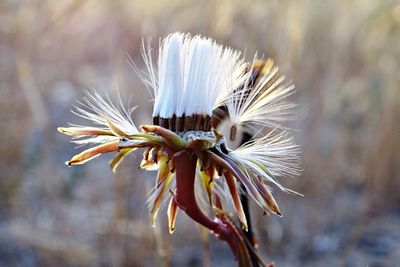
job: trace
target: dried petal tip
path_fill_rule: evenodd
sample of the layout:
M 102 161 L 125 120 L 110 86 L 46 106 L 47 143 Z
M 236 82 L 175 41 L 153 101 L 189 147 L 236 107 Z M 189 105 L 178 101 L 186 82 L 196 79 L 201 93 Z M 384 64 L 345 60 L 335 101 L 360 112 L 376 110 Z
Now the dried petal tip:
M 61 134 L 62 133 L 66 134 L 66 128 L 62 127 L 57 127 L 57 132 L 58 130 Z
M 168 223 L 169 233 L 172 234 L 175 230 L 175 223 L 177 215 L 179 209 L 176 203 L 173 195 L 170 200 L 168 207 L 168 212 L 167 210 L 168 218 Z M 171 194 L 174 194 L 172 191 Z
M 283 215 L 279 209 L 279 208 L 280 207 L 277 206 L 273 207 L 272 211 L 277 215 L 280 217 L 283 217 Z M 270 208 L 272 208 L 271 206 Z

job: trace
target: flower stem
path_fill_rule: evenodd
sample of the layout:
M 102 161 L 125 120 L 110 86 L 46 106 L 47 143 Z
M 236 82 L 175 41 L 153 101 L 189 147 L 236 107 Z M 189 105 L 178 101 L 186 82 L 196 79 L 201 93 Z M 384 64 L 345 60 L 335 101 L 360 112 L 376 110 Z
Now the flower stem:
M 245 232 L 245 235 L 251 243 L 253 247 L 254 248 L 249 250 L 250 254 L 250 257 L 254 267 L 258 267 L 260 266 L 258 261 L 257 256 L 254 251 L 255 248 L 256 250 L 256 241 L 254 236 L 249 206 L 247 192 L 246 188 L 243 183 L 241 183 L 240 200 L 241 201 L 244 212 L 247 219 L 248 226 L 248 230 L 249 231 Z M 240 145 L 242 145 L 250 141 L 253 137 L 252 135 L 244 131 Z
M 174 157 L 174 162 L 176 173 L 176 194 L 175 198 L 178 205 L 188 216 L 198 223 L 212 231 L 218 238 L 228 243 L 235 257 L 237 252 L 236 245 L 237 238 L 234 230 L 232 227 L 218 219 L 212 220 L 203 213 L 198 206 L 195 197 L 195 179 L 197 160 L 197 155 L 188 151 L 180 153 Z

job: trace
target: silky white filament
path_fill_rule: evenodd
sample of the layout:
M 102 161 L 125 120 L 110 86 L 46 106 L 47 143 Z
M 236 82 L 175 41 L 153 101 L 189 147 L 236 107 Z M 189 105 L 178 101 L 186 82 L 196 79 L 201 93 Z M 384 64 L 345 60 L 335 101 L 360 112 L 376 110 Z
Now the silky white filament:
M 288 101 L 288 97 L 295 92 L 295 88 L 293 84 L 286 82 L 284 76 L 278 75 L 278 68 L 274 66 L 272 60 L 266 60 L 263 72 L 255 85 L 250 83 L 257 58 L 255 58 L 249 72 L 241 88 L 230 92 L 225 99 L 225 105 L 227 106 L 230 123 L 235 126 L 245 125 L 250 128 L 263 127 L 267 127 L 271 128 L 280 127 L 283 123 L 293 119 L 295 104 Z
M 85 92 L 86 94 L 83 98 L 82 102 L 79 102 L 80 106 L 75 106 L 75 110 L 72 110 L 73 113 L 81 117 L 90 121 L 96 125 L 96 128 L 110 131 L 107 119 L 111 121 L 126 133 L 131 134 L 138 133 L 138 129 L 132 121 L 131 114 L 135 108 L 126 109 L 123 105 L 119 92 L 113 100 L 109 97 L 104 98 L 99 95 L 96 91 L 92 90 L 91 92 L 87 91 Z M 95 143 L 104 143 L 112 141 L 119 138 L 114 136 L 101 135 L 101 136 L 88 137 L 82 136 L 73 141 L 78 144 Z M 72 127 L 83 128 L 88 127 L 83 125 L 70 124 Z M 83 137 L 85 139 L 78 139 Z
M 257 174 L 274 183 L 277 182 L 272 178 L 275 176 L 295 176 L 301 174 L 300 163 L 300 155 L 301 151 L 299 146 L 295 144 L 294 138 L 289 136 L 284 132 L 276 133 L 276 129 L 268 134 L 243 145 L 229 153 L 230 156 L 238 162 L 251 173 Z M 265 172 L 266 169 L 268 173 Z
M 143 54 L 148 73 L 145 79 L 146 84 L 153 88 L 154 96 L 155 100 L 153 112 L 153 117 L 158 116 L 164 118 L 170 118 L 174 115 L 179 116 L 189 116 L 194 114 L 211 115 L 216 104 L 222 95 L 227 95 L 227 90 L 231 87 L 234 76 L 239 70 L 243 70 L 245 65 L 240 58 L 240 52 L 235 51 L 217 44 L 213 40 L 197 36 L 192 37 L 188 34 L 179 33 L 175 33 L 166 37 L 160 45 L 157 66 L 155 68 L 151 51 L 148 47 L 142 46 L 145 50 Z

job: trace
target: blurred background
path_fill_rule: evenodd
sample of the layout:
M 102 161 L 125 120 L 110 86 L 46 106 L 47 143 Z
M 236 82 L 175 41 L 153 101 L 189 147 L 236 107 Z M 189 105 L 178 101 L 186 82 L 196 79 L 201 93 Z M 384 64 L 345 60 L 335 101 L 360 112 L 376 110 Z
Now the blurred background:
M 177 222 L 177 229 L 172 236 L 168 235 L 165 212 L 160 214 L 157 228 L 151 228 L 145 201 L 146 193 L 154 184 L 153 174 L 137 169 L 140 153 L 125 160 L 115 176 L 108 167 L 109 154 L 81 166 L 68 168 L 63 163 L 79 150 L 55 129 L 69 122 L 83 123 L 69 111 L 89 88 L 111 92 L 118 88 L 126 104 L 139 106 L 133 116 L 138 125 L 150 121 L 151 107 L 147 90 L 127 62 L 129 54 L 139 67 L 144 66 L 139 52 L 142 37 L 153 37 L 153 47 L 158 46 L 158 39 L 176 30 L 209 36 L 224 44 L 245 52 L 249 61 L 256 51 L 275 60 L 283 74 L 295 83 L 298 91 L 293 100 L 298 103 L 298 117 L 292 125 L 297 141 L 303 148 L 303 175 L 297 178 L 281 178 L 283 184 L 305 194 L 304 199 L 274 191 L 285 217 L 263 216 L 261 211 L 253 207 L 254 223 L 260 245 L 260 254 L 266 262 L 275 261 L 278 266 L 397 266 L 400 258 L 400 1 L 311 1 L 222 1 L 135 1 L 77 0 L 73 1 L 3 0 L 0 5 L 0 156 L 0 266 L 208 266 L 236 266 L 226 245 L 210 236 L 207 258 L 197 226 L 181 213 Z

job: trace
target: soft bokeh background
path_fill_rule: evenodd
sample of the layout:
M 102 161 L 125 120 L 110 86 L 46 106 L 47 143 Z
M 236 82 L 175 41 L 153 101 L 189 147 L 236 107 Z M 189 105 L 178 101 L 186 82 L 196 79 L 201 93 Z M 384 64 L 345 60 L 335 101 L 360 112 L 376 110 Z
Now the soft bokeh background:
M 262 257 L 267 261 L 273 260 L 280 266 L 397 266 L 400 260 L 400 3 L 396 1 L 310 1 L 183 1 L 110 1 L 104 0 L 72 1 L 2 0 L 0 4 L 0 266 L 202 266 L 207 264 L 198 228 L 181 213 L 178 219 L 176 232 L 171 236 L 167 233 L 165 213 L 160 214 L 157 228 L 150 227 L 145 203 L 146 193 L 153 184 L 152 174 L 136 169 L 140 157 L 129 156 L 115 176 L 108 168 L 109 155 L 95 160 L 84 166 L 68 168 L 63 163 L 77 152 L 66 137 L 56 132 L 56 127 L 71 122 L 83 122 L 70 113 L 71 106 L 81 98 L 84 89 L 93 88 L 109 91 L 118 88 L 127 103 L 140 106 L 134 114 L 134 120 L 139 124 L 150 120 L 151 105 L 147 91 L 127 62 L 129 54 L 140 67 L 143 63 L 139 50 L 142 37 L 152 36 L 154 46 L 159 38 L 177 30 L 206 35 L 236 49 L 245 50 L 249 61 L 256 51 L 275 59 L 282 72 L 295 83 L 298 91 L 294 99 L 298 104 L 298 117 L 292 127 L 299 130 L 293 133 L 303 148 L 303 175 L 298 178 L 281 178 L 282 183 L 306 195 L 303 199 L 275 191 L 285 217 L 263 216 L 257 208 L 253 210 Z M 211 238 L 209 250 L 212 266 L 235 266 L 227 246 Z

